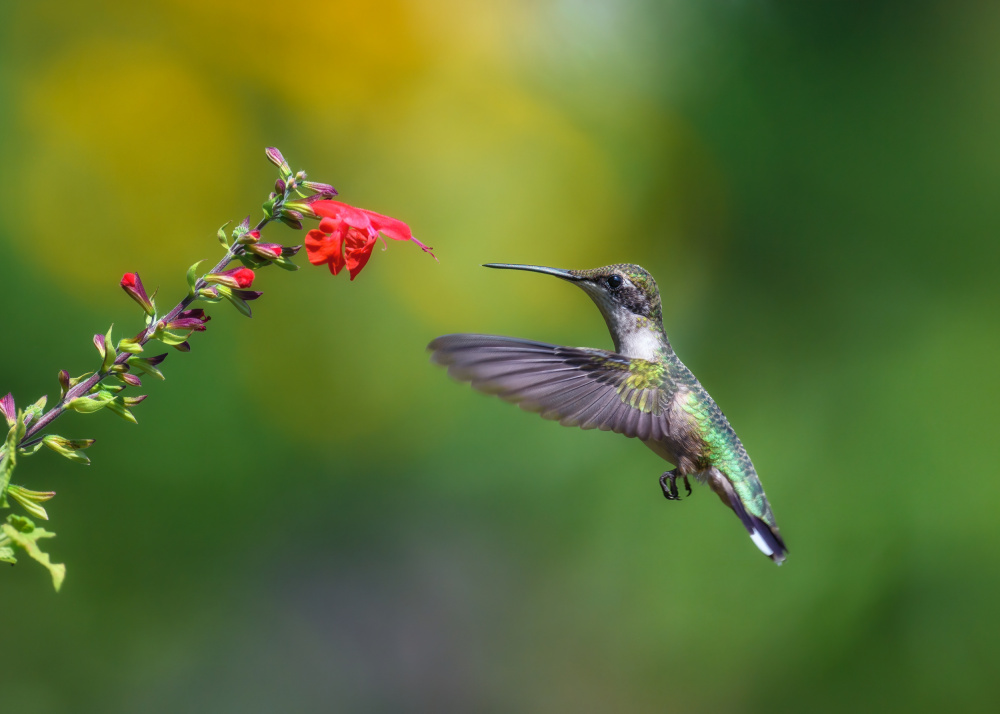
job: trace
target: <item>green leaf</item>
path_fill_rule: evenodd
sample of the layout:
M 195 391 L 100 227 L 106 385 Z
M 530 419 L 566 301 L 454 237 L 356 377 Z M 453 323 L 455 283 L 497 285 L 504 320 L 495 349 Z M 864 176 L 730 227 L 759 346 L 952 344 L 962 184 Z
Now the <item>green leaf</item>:
M 6 545 L 0 544 L 0 562 L 6 562 L 12 564 L 16 564 L 17 561 L 12 548 Z M 9 539 L 4 538 L 4 543 L 10 543 Z
M 118 398 L 108 403 L 107 408 L 111 411 L 117 414 L 127 421 L 129 421 L 134 424 L 137 424 L 137 421 L 133 414 L 124 404 L 121 398 Z
M 48 520 L 47 512 L 40 504 L 45 501 L 49 500 L 55 496 L 56 492 L 42 492 L 32 491 L 16 485 L 9 485 L 7 493 L 25 508 L 28 512 L 37 517 Z
M 64 580 L 66 569 L 64 564 L 55 564 L 50 561 L 49 555 L 41 550 L 38 545 L 39 539 L 55 537 L 55 533 L 47 531 L 41 528 L 36 528 L 30 519 L 12 515 L 7 517 L 7 522 L 0 527 L 4 535 L 12 542 L 26 551 L 28 555 L 48 569 L 52 577 L 54 588 L 58 592 Z
M 120 351 L 132 354 L 138 354 L 143 352 L 143 347 L 136 338 L 124 338 L 119 341 L 118 348 Z
M 191 335 L 192 331 L 190 330 L 185 334 L 183 335 L 165 330 L 160 330 L 154 337 L 167 345 L 174 346 L 187 341 Z
M 141 371 L 145 374 L 155 377 L 162 380 L 165 378 L 162 372 L 156 367 L 151 364 L 148 360 L 140 358 L 129 358 L 127 361 L 129 365 Z
M 281 256 L 270 262 L 275 265 L 276 265 L 283 269 L 290 271 L 295 271 L 299 269 L 299 266 L 288 258 L 289 257 Z
M 105 352 L 101 370 L 103 372 L 108 371 L 117 357 L 117 353 L 112 340 L 111 336 L 113 325 L 109 329 L 105 336 Z
M 252 317 L 251 309 L 248 303 L 244 300 L 228 292 L 223 295 L 243 314 L 248 317 Z
M 228 221 L 228 222 L 219 228 L 217 232 L 217 237 L 221 245 L 228 250 L 229 246 L 225 230 L 232 221 Z
M 202 259 L 191 265 L 187 271 L 186 277 L 189 288 L 189 295 L 191 296 L 195 295 L 196 288 L 195 287 L 199 277 L 198 272 L 198 266 L 205 261 Z M 226 243 L 225 234 L 223 230 L 226 227 L 224 226 L 219 229 L 219 235 L 223 245 L 228 248 L 228 244 Z
M 110 394 L 108 398 L 97 395 L 88 397 L 81 397 L 71 400 L 66 406 L 66 408 L 82 413 L 90 413 L 98 411 L 106 406 L 111 401 Z
M 42 439 L 42 443 L 49 448 L 59 454 L 73 461 L 90 465 L 90 460 L 86 455 L 78 452 L 89 447 L 94 443 L 94 439 L 85 439 L 69 440 L 57 435 L 47 435 Z

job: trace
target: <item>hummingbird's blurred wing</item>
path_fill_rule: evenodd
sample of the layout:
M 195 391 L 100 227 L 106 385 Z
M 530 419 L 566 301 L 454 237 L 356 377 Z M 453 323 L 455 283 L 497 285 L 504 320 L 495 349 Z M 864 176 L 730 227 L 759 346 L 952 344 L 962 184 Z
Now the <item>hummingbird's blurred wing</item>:
M 538 412 L 545 418 L 586 429 L 598 428 L 645 440 L 661 440 L 669 432 L 667 414 L 674 389 L 661 364 L 596 349 L 567 347 L 508 337 L 470 334 L 454 334 L 436 338 L 427 348 L 432 351 L 432 361 L 447 367 L 450 376 L 469 383 L 476 389 L 518 404 L 524 409 Z

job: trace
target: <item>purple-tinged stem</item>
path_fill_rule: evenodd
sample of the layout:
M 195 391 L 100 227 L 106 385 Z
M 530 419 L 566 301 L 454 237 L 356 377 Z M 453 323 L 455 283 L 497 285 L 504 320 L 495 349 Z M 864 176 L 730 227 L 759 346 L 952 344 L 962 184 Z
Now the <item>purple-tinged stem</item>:
M 105 371 L 99 371 L 68 390 L 64 398 L 30 426 L 18 446 L 24 448 L 31 446 L 40 441 L 42 437 L 32 438 L 62 414 L 72 400 L 85 395 L 96 385 L 112 374 L 111 368 Z M 196 299 L 198 291 L 209 285 L 200 277 L 194 286 L 194 294 L 190 294 L 165 315 L 150 323 L 137 343 L 144 346 L 155 332 L 158 324 L 171 322 Z M 223 270 L 235 259 L 245 252 L 247 246 L 234 242 L 228 249 L 222 260 L 209 273 L 217 273 Z M 117 357 L 112 366 L 122 364 L 134 354 L 122 351 Z M 260 231 L 274 218 L 263 218 L 253 230 Z

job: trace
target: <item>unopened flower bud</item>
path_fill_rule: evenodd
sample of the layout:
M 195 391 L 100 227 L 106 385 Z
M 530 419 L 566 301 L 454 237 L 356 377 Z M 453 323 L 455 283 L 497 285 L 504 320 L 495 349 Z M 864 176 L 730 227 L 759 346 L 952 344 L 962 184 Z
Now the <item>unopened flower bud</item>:
M 302 184 L 307 188 L 322 196 L 324 198 L 331 198 L 339 194 L 337 191 L 332 185 L 318 182 L 306 181 Z
M 275 194 L 284 194 L 286 189 L 286 184 L 282 179 L 278 179 L 275 183 Z
M 251 286 L 255 276 L 254 271 L 248 268 L 241 267 L 218 273 L 210 273 L 203 278 L 206 282 L 219 284 L 234 288 L 247 288 Z
M 274 260 L 280 257 L 283 251 L 283 246 L 276 243 L 258 243 L 247 248 L 252 253 L 268 260 Z
M 289 166 L 279 150 L 275 147 L 268 147 L 265 151 L 267 159 L 273 164 L 278 167 L 283 178 L 286 178 L 292 174 Z
M 14 400 L 11 393 L 9 393 L 0 400 L 0 413 L 2 413 L 7 422 L 8 426 L 12 426 L 16 420 L 16 409 Z
M 283 204 L 283 211 L 294 211 L 298 216 L 299 220 L 306 218 L 314 219 L 319 217 L 311 206 L 313 196 L 299 199 L 293 202 L 287 202 Z M 313 194 L 318 197 L 320 194 Z
M 238 242 L 245 245 L 250 244 L 256 243 L 260 238 L 260 232 L 257 230 L 252 230 L 245 233 L 238 238 Z
M 154 315 L 155 310 L 150 299 L 147 295 L 140 278 L 137 273 L 125 273 L 120 284 L 127 294 L 141 306 L 148 315 Z

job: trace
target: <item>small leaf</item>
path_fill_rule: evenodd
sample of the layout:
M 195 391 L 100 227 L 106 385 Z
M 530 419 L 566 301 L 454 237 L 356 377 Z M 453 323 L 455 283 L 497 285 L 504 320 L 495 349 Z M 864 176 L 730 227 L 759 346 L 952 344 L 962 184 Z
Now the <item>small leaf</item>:
M 290 271 L 295 271 L 299 269 L 299 265 L 296 264 L 283 255 L 280 257 L 272 261 L 271 260 L 272 264 L 276 265 L 283 269 Z
M 0 562 L 6 562 L 12 564 L 16 564 L 17 561 L 12 548 L 6 545 L 0 545 Z M 10 542 L 10 540 L 5 538 L 3 542 Z
M 101 372 L 107 372 L 114 363 L 117 357 L 117 353 L 114 346 L 111 336 L 113 325 L 111 326 L 104 337 L 104 343 L 106 351 L 102 365 Z
M 143 352 L 143 347 L 136 338 L 124 338 L 119 341 L 118 348 L 120 351 L 132 354 L 138 354 Z
M 51 574 L 55 591 L 59 590 L 64 580 L 66 570 L 64 564 L 55 564 L 51 562 L 49 555 L 40 549 L 37 542 L 41 539 L 55 537 L 55 533 L 34 526 L 30 519 L 11 515 L 0 528 L 5 536 L 16 545 L 24 549 L 29 556 L 47 568 Z
M 221 245 L 228 250 L 229 246 L 225 230 L 232 221 L 228 221 L 228 222 L 219 228 L 217 232 L 217 237 Z
M 90 461 L 86 455 L 78 452 L 83 449 L 89 448 L 95 441 L 92 439 L 87 439 L 69 440 L 57 435 L 47 435 L 42 440 L 43 444 L 57 453 L 73 461 L 89 465 Z
M 129 365 L 141 371 L 145 374 L 155 377 L 162 380 L 165 378 L 162 372 L 157 368 L 153 364 L 149 359 L 131 357 L 126 361 Z
M 137 424 L 137 420 L 129 409 L 126 407 L 121 399 L 116 399 L 106 404 L 109 410 L 117 414 L 127 421 L 129 421 L 134 424 Z
M 90 413 L 95 412 L 107 406 L 110 399 L 96 396 L 90 397 L 81 397 L 71 400 L 66 406 L 66 408 L 82 413 Z
M 198 273 L 198 266 L 205 261 L 202 259 L 191 265 L 187 271 L 186 277 L 189 288 L 189 295 L 194 296 L 196 289 L 195 287 L 199 276 Z M 219 231 L 220 238 L 224 246 L 229 247 L 225 241 L 225 234 L 223 230 L 224 226 Z
M 49 500 L 55 496 L 56 492 L 42 492 L 32 491 L 16 485 L 12 485 L 8 486 L 7 493 L 12 497 L 30 513 L 35 516 L 48 521 L 47 511 L 39 503 Z
M 156 334 L 156 338 L 165 344 L 171 346 L 175 346 L 185 342 L 191 335 L 190 329 L 186 334 L 182 335 L 164 330 Z

